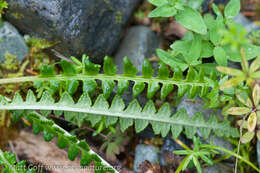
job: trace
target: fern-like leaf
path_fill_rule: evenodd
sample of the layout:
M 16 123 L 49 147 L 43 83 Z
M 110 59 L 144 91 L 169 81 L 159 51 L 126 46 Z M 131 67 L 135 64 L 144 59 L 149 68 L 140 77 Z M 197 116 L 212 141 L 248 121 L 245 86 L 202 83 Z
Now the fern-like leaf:
M 43 132 L 43 137 L 46 142 L 49 142 L 57 136 L 58 140 L 57 144 L 60 149 L 68 148 L 68 158 L 73 161 L 81 152 L 81 160 L 80 162 L 81 166 L 86 166 L 90 164 L 90 163 L 94 161 L 95 162 L 95 166 L 103 166 L 101 167 L 105 169 L 96 169 L 103 173 L 110 172 L 117 172 L 114 168 L 110 167 L 112 166 L 104 160 L 93 151 L 84 140 L 80 141 L 75 137 L 77 136 L 73 136 L 69 133 L 57 125 L 51 120 L 49 120 L 40 114 L 36 112 L 33 112 L 29 110 L 20 112 L 17 112 L 27 120 L 33 124 L 33 132 L 36 134 L 40 134 L 38 133 Z M 17 98 L 20 96 L 16 97 Z M 1 152 L 0 155 L 1 157 Z M 0 164 L 1 166 L 1 161 Z
M 3 168 L 1 172 L 4 173 L 36 173 L 36 171 L 32 169 L 27 170 L 26 167 L 26 162 L 24 160 L 19 162 L 16 161 L 16 155 L 8 152 L 3 152 L 0 148 L 0 166 L 4 167 Z
M 162 134 L 162 136 L 166 136 L 170 130 L 176 139 L 183 130 L 184 130 L 188 138 L 192 138 L 198 129 L 200 131 L 204 138 L 207 138 L 212 130 L 217 136 L 238 137 L 239 135 L 236 129 L 231 127 L 228 121 L 226 121 L 219 123 L 215 115 L 212 115 L 208 121 L 206 122 L 202 113 L 196 113 L 191 120 L 183 108 L 173 115 L 171 115 L 171 110 L 169 104 L 166 103 L 157 110 L 152 100 L 149 100 L 143 108 L 140 105 L 136 99 L 135 99 L 126 107 L 122 98 L 118 95 L 115 96 L 110 105 L 102 93 L 98 96 L 94 103 L 92 101 L 87 93 L 82 94 L 79 100 L 75 104 L 70 94 L 65 92 L 57 103 L 55 102 L 50 93 L 46 91 L 42 95 L 41 99 L 37 101 L 32 91 L 29 91 L 27 95 L 27 100 L 24 102 L 20 94 L 16 93 L 12 101 L 7 101 L 3 96 L 1 99 L 0 106 L 0 110 L 40 110 L 45 116 L 53 111 L 58 117 L 64 112 L 65 117 L 68 121 L 72 121 L 79 116 L 84 116 L 90 120 L 92 124 L 96 124 L 103 119 L 105 119 L 106 126 L 116 123 L 119 119 L 120 126 L 122 131 L 126 130 L 130 126 L 134 124 L 137 132 L 141 131 L 150 124 L 151 124 L 156 134 Z M 69 112 L 70 116 L 65 115 Z
M 81 64 L 73 64 L 64 60 L 59 63 L 63 71 L 56 75 L 54 69 L 54 65 L 44 65 L 39 76 L 37 76 L 14 78 L 0 79 L 0 84 L 24 82 L 35 82 L 35 86 L 38 87 L 48 84 L 50 89 L 53 93 L 57 92 L 60 87 L 64 85 L 61 81 L 65 81 L 65 90 L 71 95 L 75 93 L 79 85 L 79 81 L 83 81 L 83 91 L 89 94 L 95 91 L 97 87 L 97 80 L 102 82 L 103 97 L 108 98 L 111 94 L 114 88 L 117 84 L 117 94 L 122 95 L 129 85 L 129 81 L 134 81 L 133 94 L 134 98 L 144 91 L 145 87 L 147 87 L 147 96 L 150 100 L 156 92 L 160 90 L 162 99 L 166 98 L 169 93 L 173 90 L 174 86 L 178 86 L 178 95 L 182 97 L 186 91 L 190 97 L 195 97 L 198 92 L 201 97 L 207 95 L 210 85 L 206 79 L 207 78 L 202 71 L 198 72 L 190 67 L 186 79 L 180 70 L 174 69 L 173 77 L 170 77 L 170 69 L 162 63 L 159 68 L 159 74 L 157 77 L 153 77 L 154 71 L 148 59 L 144 61 L 142 70 L 143 74 L 142 76 L 136 76 L 138 71 L 127 57 L 123 60 L 124 66 L 124 74 L 117 74 L 117 68 L 113 63 L 111 58 L 107 57 L 105 58 L 103 68 L 103 74 L 99 74 L 100 70 L 100 65 L 94 64 L 90 61 L 88 57 L 83 56 Z

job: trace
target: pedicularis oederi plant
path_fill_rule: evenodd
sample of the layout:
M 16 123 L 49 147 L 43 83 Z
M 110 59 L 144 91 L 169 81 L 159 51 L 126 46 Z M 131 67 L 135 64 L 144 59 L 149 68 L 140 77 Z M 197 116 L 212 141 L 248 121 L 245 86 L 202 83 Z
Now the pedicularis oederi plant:
M 72 62 L 63 60 L 52 65 L 44 65 L 38 76 L 27 76 L 16 78 L 0 79 L 0 84 L 28 82 L 33 82 L 35 89 L 24 91 L 22 95 L 17 92 L 12 99 L 1 95 L 0 110 L 8 110 L 15 121 L 22 118 L 33 124 L 33 132 L 37 134 L 43 131 L 43 137 L 45 141 L 50 141 L 57 136 L 59 148 L 68 148 L 68 159 L 73 160 L 81 153 L 81 165 L 85 166 L 91 163 L 105 169 L 96 169 L 95 172 L 117 172 L 112 166 L 95 153 L 84 140 L 79 140 L 49 119 L 47 115 L 52 114 L 57 117 L 64 116 L 65 120 L 79 126 L 88 121 L 101 132 L 104 128 L 114 128 L 118 123 L 122 132 L 133 125 L 136 132 L 141 132 L 150 124 L 155 134 L 159 134 L 163 137 L 170 133 L 176 139 L 182 132 L 194 142 L 193 150 L 176 151 L 175 154 L 186 155 L 176 172 L 186 169 L 191 160 L 199 172 L 201 172 L 201 163 L 214 164 L 213 158 L 218 154 L 218 150 L 225 152 L 229 155 L 238 158 L 241 162 L 245 162 L 257 171 L 258 169 L 249 159 L 239 155 L 239 146 L 237 154 L 224 148 L 218 147 L 213 145 L 201 144 L 200 139 L 193 136 L 199 131 L 203 138 L 208 139 L 210 134 L 229 139 L 239 139 L 239 143 L 247 143 L 255 139 L 260 139 L 260 89 L 259 85 L 260 71 L 260 57 L 256 58 L 260 53 L 260 47 L 253 44 L 245 28 L 232 20 L 240 12 L 240 0 L 230 0 L 222 12 L 214 3 L 212 7 L 214 13 L 201 15 L 200 5 L 194 8 L 194 4 L 202 3 L 202 1 L 182 0 L 148 0 L 155 8 L 148 17 L 172 17 L 189 31 L 182 39 L 174 42 L 169 50 L 158 49 L 157 54 L 160 60 L 158 68 L 154 69 L 148 60 L 143 61 L 142 75 L 137 76 L 138 70 L 126 56 L 122 61 L 124 68 L 123 74 L 117 74 L 117 68 L 110 57 L 105 57 L 103 66 L 92 63 L 88 57 L 83 55 L 81 62 L 72 56 Z M 169 98 L 179 99 L 185 95 L 192 99 L 198 96 L 203 99 L 205 108 L 222 109 L 223 120 L 212 114 L 209 119 L 205 119 L 203 113 L 198 112 L 190 118 L 186 111 L 182 109 L 172 114 Z M 7 172 L 16 172 L 8 168 L 17 163 L 11 154 L 0 152 L 0 164 L 7 168 Z M 125 103 L 121 96 L 129 89 L 132 82 L 132 91 L 133 99 L 129 104 Z M 228 67 L 229 62 L 241 62 L 242 69 L 236 69 Z M 144 106 L 140 106 L 137 98 L 140 94 L 148 100 Z M 204 58 L 211 58 L 211 63 L 203 63 Z M 164 103 L 158 106 L 154 102 L 159 99 Z M 154 76 L 154 71 L 158 70 L 158 76 Z M 236 115 L 235 119 L 227 116 L 228 115 Z M 252 60 L 251 65 L 248 64 L 248 60 Z

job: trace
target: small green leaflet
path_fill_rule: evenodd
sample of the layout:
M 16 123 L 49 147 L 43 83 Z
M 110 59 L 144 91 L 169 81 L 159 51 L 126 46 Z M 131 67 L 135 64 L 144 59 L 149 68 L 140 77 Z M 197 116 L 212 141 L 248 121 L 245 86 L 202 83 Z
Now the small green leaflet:
M 240 0 L 230 0 L 226 7 L 225 6 L 224 14 L 227 19 L 231 19 L 238 15 L 238 14 L 240 11 Z
M 148 0 L 150 3 L 156 6 L 161 6 L 168 3 L 168 0 Z
M 153 10 L 149 15 L 149 17 L 153 18 L 154 17 L 170 17 L 176 15 L 177 11 L 174 6 L 169 5 L 171 4 L 166 4 L 161 6 L 160 6 Z
M 169 53 L 161 49 L 157 49 L 157 52 L 156 50 L 158 57 L 159 55 L 160 60 L 164 62 L 164 63 L 169 65 L 170 66 L 175 69 L 175 68 L 179 68 L 183 71 L 185 71 L 188 67 L 188 65 L 183 61 L 182 61 L 176 57 L 175 57 Z
M 225 50 L 221 47 L 215 47 L 213 53 L 214 53 L 214 57 L 218 65 L 225 66 L 227 66 L 227 59 Z

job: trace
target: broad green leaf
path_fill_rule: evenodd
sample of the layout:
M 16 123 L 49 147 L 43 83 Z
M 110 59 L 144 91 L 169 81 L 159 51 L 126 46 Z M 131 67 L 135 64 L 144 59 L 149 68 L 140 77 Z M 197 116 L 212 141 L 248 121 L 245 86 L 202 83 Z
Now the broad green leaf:
M 251 109 L 246 107 L 233 107 L 229 108 L 226 112 L 227 114 L 234 115 L 243 115 L 247 114 L 251 112 Z
M 225 50 L 221 47 L 215 47 L 213 52 L 215 60 L 216 60 L 217 64 L 223 66 L 227 66 L 227 61 L 226 54 Z
M 182 25 L 188 29 L 200 34 L 205 35 L 207 32 L 207 28 L 204 22 L 202 17 L 199 12 L 189 7 L 184 7 L 184 10 L 179 11 L 175 17 L 178 22 Z
M 248 60 L 250 60 L 256 57 L 260 54 L 260 46 L 258 46 L 250 44 L 245 44 L 247 45 L 243 45 L 242 48 L 244 48 L 246 52 L 247 61 Z M 222 47 L 225 49 L 225 50 L 227 54 L 227 58 L 231 61 L 236 62 L 241 62 L 241 56 L 239 51 L 233 51 L 231 47 L 228 45 L 226 45 Z
M 166 0 L 148 0 L 150 3 L 156 6 L 161 6 L 168 3 L 168 1 Z
M 215 24 L 215 20 L 213 16 L 214 15 L 212 15 L 208 13 L 206 14 L 205 14 L 203 18 L 204 18 L 204 21 L 208 29 L 210 30 L 214 29 Z
M 239 14 L 240 10 L 240 0 L 230 0 L 228 4 L 226 6 L 224 12 L 225 17 L 228 19 L 232 19 Z
M 249 132 L 254 132 L 255 128 L 256 128 L 257 120 L 257 116 L 255 112 L 252 112 L 249 116 L 247 122 L 247 127 Z
M 142 67 L 142 72 L 144 77 L 147 78 L 151 78 L 153 76 L 154 72 L 154 71 L 151 64 L 148 59 L 145 59 L 143 64 Z
M 189 52 L 187 56 L 184 56 L 184 57 L 187 63 L 188 62 L 190 64 L 192 64 L 192 62 L 197 61 L 198 58 L 200 57 L 202 48 L 202 43 L 201 36 L 197 34 L 194 34 L 194 38 L 191 43 L 189 50 Z
M 228 67 L 219 66 L 215 67 L 218 68 L 216 69 L 222 73 L 233 76 L 242 76 L 245 74 L 240 70 Z
M 188 65 L 183 61 L 182 61 L 179 59 L 175 57 L 169 53 L 161 49 L 157 49 L 157 55 L 159 56 L 160 60 L 164 62 L 166 64 L 167 64 L 173 68 L 179 68 L 183 71 L 185 71 L 188 67 Z
M 245 144 L 251 141 L 253 138 L 255 134 L 254 132 L 246 132 L 241 138 L 241 142 Z
M 163 5 L 158 7 L 151 12 L 150 13 L 148 17 L 152 18 L 155 17 L 168 17 L 175 16 L 177 12 L 177 11 L 174 6 L 172 6 L 169 4 L 165 4 Z
M 118 70 L 116 66 L 113 62 L 113 61 L 110 57 L 106 56 L 104 59 L 104 63 L 103 68 L 105 74 L 110 75 L 114 75 L 116 74 Z
M 214 46 L 208 41 L 202 41 L 202 46 L 201 53 L 200 57 L 204 58 L 208 58 L 212 56 L 213 56 L 213 52 Z
M 191 40 L 180 40 L 176 41 L 170 46 L 173 51 L 176 52 L 183 54 L 184 56 L 188 56 L 189 54 L 189 52 L 192 42 Z M 194 36 L 193 37 L 194 39 Z

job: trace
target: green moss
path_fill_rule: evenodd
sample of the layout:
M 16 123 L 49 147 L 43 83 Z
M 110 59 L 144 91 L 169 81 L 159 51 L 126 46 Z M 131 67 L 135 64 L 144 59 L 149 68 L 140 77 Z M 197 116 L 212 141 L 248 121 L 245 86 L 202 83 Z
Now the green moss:
M 121 25 L 122 21 L 122 12 L 118 11 L 116 14 L 116 19 L 117 23 L 120 23 Z

